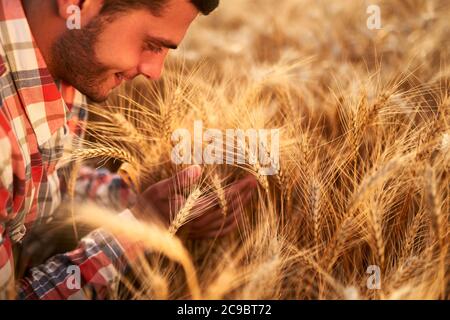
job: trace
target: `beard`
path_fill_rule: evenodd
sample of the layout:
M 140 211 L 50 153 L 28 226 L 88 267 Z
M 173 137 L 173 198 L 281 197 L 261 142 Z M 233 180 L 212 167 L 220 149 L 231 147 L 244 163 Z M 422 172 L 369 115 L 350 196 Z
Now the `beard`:
M 81 29 L 67 30 L 57 39 L 52 47 L 49 68 L 51 72 L 56 78 L 64 81 L 72 86 L 95 102 L 102 102 L 106 100 L 110 90 L 106 90 L 103 85 L 108 78 L 108 67 L 99 62 L 95 52 L 95 46 L 103 26 L 103 22 L 101 18 L 95 18 L 88 25 Z

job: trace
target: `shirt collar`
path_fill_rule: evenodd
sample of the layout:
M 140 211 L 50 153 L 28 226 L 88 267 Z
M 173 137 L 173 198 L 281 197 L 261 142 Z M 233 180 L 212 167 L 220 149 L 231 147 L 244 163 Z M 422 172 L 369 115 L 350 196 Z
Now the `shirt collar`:
M 36 136 L 38 144 L 41 145 L 48 141 L 56 131 L 65 125 L 67 120 L 69 110 L 61 95 L 56 84 L 49 72 L 47 66 L 31 32 L 22 4 L 20 0 L 0 0 L 0 41 L 5 53 L 5 58 L 10 69 L 11 76 L 26 114 L 29 119 Z

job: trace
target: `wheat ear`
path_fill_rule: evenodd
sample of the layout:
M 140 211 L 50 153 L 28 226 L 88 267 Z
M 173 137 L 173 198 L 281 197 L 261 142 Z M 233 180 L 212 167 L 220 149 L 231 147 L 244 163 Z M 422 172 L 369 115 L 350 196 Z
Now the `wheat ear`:
M 183 207 L 177 214 L 175 218 L 172 222 L 169 228 L 169 233 L 174 234 L 184 225 L 192 219 L 192 215 L 191 212 L 194 206 L 200 197 L 202 193 L 200 189 L 198 188 L 195 190 L 190 194 Z
M 128 141 L 130 141 L 138 146 L 140 151 L 144 154 L 148 151 L 149 147 L 144 137 L 129 120 L 126 119 L 125 116 L 119 113 L 115 113 L 111 116 L 118 126 L 120 128 L 124 131 L 124 135 L 127 137 Z
M 221 180 L 217 174 L 214 174 L 212 178 L 213 187 L 214 187 L 217 196 L 219 200 L 219 204 L 222 210 L 223 215 L 226 216 L 228 210 L 227 205 L 227 201 L 225 195 L 224 189 L 222 186 Z
M 377 254 L 379 260 L 380 266 L 383 269 L 385 265 L 385 246 L 383 238 L 382 227 L 382 212 L 377 203 L 376 207 L 371 210 L 370 215 L 371 228 L 373 233 L 373 237 L 375 241 L 375 245 Z
M 313 231 L 314 229 L 314 237 L 316 249 L 317 255 L 318 253 L 318 249 L 320 242 L 320 226 L 321 222 L 320 215 L 320 199 L 321 193 L 320 186 L 314 178 L 311 185 L 310 202 L 310 208 L 312 216 L 314 226 Z
M 75 159 L 90 159 L 100 157 L 105 157 L 118 159 L 122 161 L 126 162 L 130 164 L 135 168 L 139 168 L 138 162 L 135 157 L 126 151 L 116 147 L 94 147 L 96 148 L 74 150 L 73 155 Z

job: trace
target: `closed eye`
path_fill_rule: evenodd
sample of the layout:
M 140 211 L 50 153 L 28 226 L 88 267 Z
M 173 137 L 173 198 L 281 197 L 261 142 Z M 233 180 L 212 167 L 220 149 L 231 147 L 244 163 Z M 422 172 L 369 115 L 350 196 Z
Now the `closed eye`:
M 163 48 L 159 46 L 157 46 L 151 43 L 145 43 L 144 46 L 143 50 L 146 51 L 150 51 L 158 54 L 159 52 L 160 54 L 163 50 Z
M 174 50 L 178 48 L 178 45 L 169 40 L 152 36 L 147 36 L 145 40 L 144 41 L 144 50 L 150 51 L 156 53 L 160 53 L 165 49 L 170 49 Z

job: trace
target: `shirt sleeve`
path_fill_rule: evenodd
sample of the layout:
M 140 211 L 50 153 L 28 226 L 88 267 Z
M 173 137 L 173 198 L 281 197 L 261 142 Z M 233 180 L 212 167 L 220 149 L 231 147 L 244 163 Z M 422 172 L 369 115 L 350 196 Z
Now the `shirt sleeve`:
M 0 127 L 0 190 L 0 228 L 4 222 L 8 219 L 8 216 L 12 210 L 12 206 L 11 187 L 13 183 L 12 165 L 12 161 L 11 146 L 9 139 L 6 133 L 0 125 Z M 0 116 L 0 122 L 3 120 Z
M 25 276 L 18 282 L 18 298 L 29 300 L 53 300 L 70 299 L 74 300 L 89 299 L 107 299 L 116 294 L 120 278 L 130 270 L 130 263 L 134 260 L 139 249 L 137 244 L 124 239 L 120 239 L 102 229 L 96 229 L 80 241 L 79 246 L 73 251 L 53 256 L 46 263 L 30 269 Z M 121 215 L 121 219 L 134 219 L 127 209 Z
M 75 183 L 73 195 L 77 201 L 92 201 L 97 204 L 119 212 L 133 205 L 136 197 L 135 193 L 123 179 L 117 174 L 103 168 L 97 169 L 85 164 L 82 164 Z M 86 97 L 71 86 L 61 82 L 61 93 L 71 110 L 70 117 L 68 121 L 68 133 L 64 145 L 64 151 L 70 160 L 70 155 L 75 149 L 83 147 L 80 143 L 80 138 L 84 138 L 86 126 L 88 122 L 88 110 Z M 74 163 L 70 164 L 62 164 L 60 178 L 60 189 L 63 197 L 68 196 L 68 184 L 70 174 L 73 169 Z
M 120 278 L 129 272 L 130 261 L 133 260 L 137 249 L 137 245 L 126 239 L 120 238 L 102 229 L 97 229 L 82 239 L 75 250 L 53 256 L 43 264 L 28 270 L 25 276 L 18 283 L 18 298 L 28 300 L 95 299 L 107 299 L 117 292 L 117 288 Z M 93 201 L 98 204 L 117 211 L 123 210 L 119 215 L 123 219 L 135 219 L 129 210 L 124 210 L 134 202 L 135 194 L 120 176 L 105 169 L 97 169 L 87 166 L 81 166 L 74 187 L 74 197 L 77 202 Z M 61 190 L 63 198 L 68 196 L 66 179 L 61 179 Z
M 91 201 L 97 204 L 119 212 L 133 205 L 136 198 L 136 194 L 123 179 L 120 175 L 113 173 L 106 169 L 95 169 L 88 166 L 82 166 L 79 171 L 79 173 L 74 186 L 74 196 L 76 200 L 82 202 L 87 201 Z M 67 186 L 66 182 L 61 182 L 61 189 L 63 196 L 67 196 Z
M 2 119 L 0 116 L 0 199 L 0 300 L 12 298 L 11 293 L 9 289 L 13 281 L 13 273 L 14 267 L 11 242 L 6 232 L 5 223 L 12 210 L 13 203 L 10 190 L 10 186 L 12 183 L 11 160 L 11 146 L 7 136 L 1 125 Z

